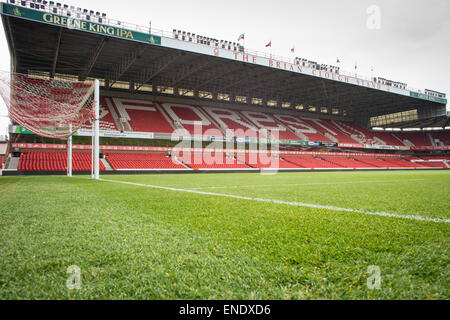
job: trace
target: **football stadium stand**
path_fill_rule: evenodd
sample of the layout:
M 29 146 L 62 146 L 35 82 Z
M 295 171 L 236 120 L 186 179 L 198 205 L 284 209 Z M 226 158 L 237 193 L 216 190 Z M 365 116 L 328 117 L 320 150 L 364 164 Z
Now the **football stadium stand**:
M 450 136 L 446 94 L 428 89 L 420 90 L 403 83 L 376 77 L 369 78 L 346 72 L 339 67 L 323 64 L 297 57 L 286 58 L 259 53 L 242 46 L 180 31 L 167 32 L 145 28 L 111 19 L 79 9 L 76 15 L 86 18 L 87 29 L 69 26 L 58 22 L 72 20 L 76 10 L 58 3 L 32 0 L 3 3 L 0 11 L 12 60 L 11 71 L 16 77 L 5 75 L 3 85 L 6 89 L 15 78 L 17 100 L 5 95 L 13 122 L 9 131 L 11 143 L 29 146 L 9 148 L 7 174 L 33 174 L 37 171 L 44 172 L 65 171 L 67 166 L 66 145 L 49 145 L 69 136 L 69 123 L 75 126 L 73 171 L 90 171 L 92 164 L 89 139 L 92 135 L 92 115 L 91 80 L 97 79 L 101 87 L 99 127 L 103 154 L 99 168 L 106 173 L 133 171 L 169 171 L 248 170 L 253 171 L 276 168 L 283 170 L 322 170 L 449 169 Z M 279 145 L 281 152 L 271 151 L 270 157 L 263 157 L 254 151 L 258 144 L 264 148 Z M 202 147 L 213 142 L 217 148 L 225 148 L 225 153 L 200 153 Z M 169 148 L 179 141 L 190 143 L 188 148 Z M 55 23 L 44 23 L 40 17 L 49 13 Z M 69 106 L 83 107 L 65 118 Z M 102 28 L 118 32 L 102 32 Z M 1 156 L 8 158 L 6 151 Z M 24 95 L 28 91 L 35 94 Z

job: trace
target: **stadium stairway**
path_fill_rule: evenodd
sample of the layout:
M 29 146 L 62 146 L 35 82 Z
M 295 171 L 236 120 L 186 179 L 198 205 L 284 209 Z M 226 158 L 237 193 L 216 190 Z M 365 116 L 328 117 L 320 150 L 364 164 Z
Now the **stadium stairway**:
M 114 170 L 107 160 L 108 159 L 101 159 L 101 163 L 102 162 L 104 166 L 106 171 L 112 171 Z
M 10 157 L 7 161 L 5 168 L 5 170 L 18 170 L 19 166 L 20 158 L 16 157 Z

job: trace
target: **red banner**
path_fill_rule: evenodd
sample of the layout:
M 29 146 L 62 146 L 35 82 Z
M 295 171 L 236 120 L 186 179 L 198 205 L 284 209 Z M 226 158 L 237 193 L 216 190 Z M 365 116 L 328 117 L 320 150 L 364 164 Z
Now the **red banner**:
M 365 145 L 363 144 L 357 144 L 343 143 L 339 143 L 338 146 L 340 148 L 349 148 L 364 149 L 365 147 Z

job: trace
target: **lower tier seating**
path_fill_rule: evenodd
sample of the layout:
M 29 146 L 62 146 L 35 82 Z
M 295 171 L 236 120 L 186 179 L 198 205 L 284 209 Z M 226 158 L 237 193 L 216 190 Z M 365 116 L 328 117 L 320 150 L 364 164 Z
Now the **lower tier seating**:
M 213 153 L 208 152 L 203 154 L 199 153 L 181 153 L 178 155 L 180 160 L 188 166 L 193 169 L 201 170 L 210 169 L 251 169 L 246 164 L 237 160 L 234 156 L 223 153 Z
M 426 166 L 420 165 L 422 164 L 412 162 L 407 160 L 401 159 L 387 158 L 383 160 L 389 164 L 388 167 L 401 168 L 421 168 Z
M 433 168 L 449 168 L 446 165 L 443 161 L 439 161 L 441 162 L 420 162 L 420 164 L 426 167 Z
M 254 155 L 246 154 L 238 154 L 237 157 L 240 161 L 243 161 L 251 167 L 258 169 L 295 169 L 302 168 L 297 165 L 288 161 L 286 161 L 283 157 L 267 155 L 262 155 L 252 154 Z
M 38 152 L 26 152 L 22 154 L 20 158 L 18 170 L 23 171 L 67 171 L 67 152 L 47 151 L 40 151 Z M 91 171 L 91 152 L 73 152 L 73 161 L 72 163 L 73 171 Z M 105 166 L 100 161 L 100 170 L 105 171 Z
M 308 156 L 285 156 L 284 159 L 289 162 L 301 168 L 321 169 L 328 168 L 344 168 L 343 166 L 339 165 L 318 157 Z
M 323 156 L 301 155 L 274 155 L 270 156 L 255 154 L 197 153 L 175 153 L 171 156 L 163 152 L 141 153 L 110 152 L 105 154 L 105 158 L 113 170 L 182 170 L 191 169 L 195 170 L 218 169 L 228 170 L 261 169 L 275 168 L 280 169 L 359 169 L 382 168 L 448 168 L 444 160 L 450 160 L 450 156 L 412 156 L 404 158 L 374 157 L 364 156 Z M 67 153 L 63 151 L 35 151 L 21 153 L 18 171 L 67 171 Z M 73 171 L 91 171 L 91 152 L 75 152 L 73 154 Z M 101 161 L 99 166 L 102 171 L 107 170 Z M 2 161 L 0 157 L 0 170 L 2 167 Z
M 167 154 L 161 153 L 109 153 L 104 156 L 114 170 L 150 170 L 163 169 L 167 170 L 180 169 L 187 169 L 174 158 L 170 157 Z
M 387 168 L 391 166 L 393 166 L 382 159 L 370 158 L 356 158 L 357 161 L 368 165 L 369 167 L 374 168 Z
M 326 160 L 332 163 L 342 167 L 345 168 L 374 168 L 374 166 L 357 160 L 356 159 L 341 157 L 332 157 L 328 158 L 327 156 Z

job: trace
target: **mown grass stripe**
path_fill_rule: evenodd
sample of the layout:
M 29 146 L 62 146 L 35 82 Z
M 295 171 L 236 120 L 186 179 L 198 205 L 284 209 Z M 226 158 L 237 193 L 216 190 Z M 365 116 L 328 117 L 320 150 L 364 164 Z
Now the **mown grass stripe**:
M 375 180 L 357 181 L 335 182 L 322 182 L 314 183 L 292 184 L 281 184 L 259 185 L 250 185 L 228 186 L 213 186 L 209 187 L 209 186 L 202 187 L 190 188 L 190 190 L 194 190 L 217 189 L 228 189 L 251 188 L 264 188 L 269 187 L 292 186 L 304 186 L 327 185 L 332 185 L 351 184 L 355 184 L 378 183 L 389 183 L 425 181 L 425 179 L 405 179 L 403 180 Z
M 237 199 L 270 203 L 317 209 L 322 209 L 336 211 L 358 213 L 366 215 L 386 217 L 403 219 L 419 221 L 439 223 L 450 223 L 450 219 L 444 219 L 434 218 L 412 215 L 404 215 L 395 213 L 381 212 L 374 212 L 363 210 L 343 208 L 333 206 L 310 204 L 298 202 L 291 202 L 271 199 L 257 198 L 226 194 L 215 193 L 209 192 L 185 189 L 176 188 L 152 185 L 142 184 L 131 182 L 104 179 L 100 179 L 100 181 L 114 183 L 124 184 L 144 187 L 171 191 L 213 196 L 220 197 L 225 197 Z

